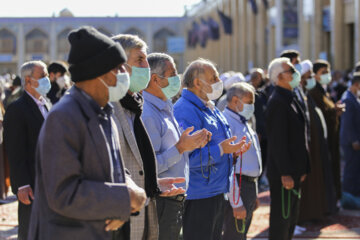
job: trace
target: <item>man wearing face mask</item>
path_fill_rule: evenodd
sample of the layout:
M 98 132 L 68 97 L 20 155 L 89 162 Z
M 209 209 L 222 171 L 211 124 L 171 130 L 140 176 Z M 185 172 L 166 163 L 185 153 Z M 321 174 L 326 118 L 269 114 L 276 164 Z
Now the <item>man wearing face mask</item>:
M 120 95 L 114 95 L 112 88 L 119 89 L 117 75 L 126 75 L 123 65 L 126 60 L 126 56 L 120 45 L 98 31 L 94 28 L 85 26 L 70 32 L 68 38 L 71 46 L 68 61 L 70 65 L 69 70 L 75 85 L 53 109 L 49 114 L 41 130 L 37 147 L 36 188 L 34 204 L 28 240 L 63 239 L 109 239 L 115 240 L 129 239 L 129 228 L 124 224 L 128 219 L 130 214 L 139 211 L 145 203 L 145 191 L 137 186 L 126 173 L 118 139 L 116 119 L 113 114 L 113 108 L 109 101 L 111 99 L 119 100 Z
M 181 83 L 172 57 L 166 54 L 160 53 L 152 53 L 147 58 L 151 71 L 151 78 L 147 88 L 143 92 L 144 100 L 144 111 L 142 116 L 145 126 L 150 137 L 156 154 L 158 171 L 159 177 L 185 177 L 185 171 L 188 172 L 188 157 L 187 152 L 203 146 L 207 143 L 207 135 L 211 133 L 204 129 L 195 134 L 188 134 L 195 128 L 191 127 L 180 133 L 178 124 L 173 115 L 173 106 L 170 99 L 177 94 L 180 90 Z M 185 199 L 185 194 L 172 197 L 158 197 L 156 201 L 159 224 L 159 240 L 178 239 L 182 225 L 183 206 Z M 180 187 L 186 188 L 184 183 L 177 185 Z
M 155 197 L 159 196 L 171 196 L 181 194 L 186 191 L 182 188 L 176 188 L 172 183 L 180 183 L 186 180 L 183 178 L 161 178 L 157 179 L 157 174 L 156 157 L 151 140 L 146 130 L 141 117 L 143 109 L 143 98 L 140 92 L 147 87 L 150 80 L 150 69 L 146 57 L 147 44 L 138 37 L 133 35 L 118 35 L 111 38 L 122 45 L 127 55 L 127 60 L 125 66 L 130 75 L 130 81 L 127 92 L 122 91 L 125 96 L 119 101 L 113 101 L 115 114 L 120 123 L 119 128 L 119 136 L 122 146 L 121 150 L 124 156 L 125 166 L 130 172 L 135 183 L 145 189 L 148 200 L 145 208 L 139 212 L 139 215 L 130 217 L 130 240 L 143 240 L 158 239 L 158 221 L 156 211 Z
M 270 195 L 271 196 L 269 238 L 271 240 L 287 240 L 291 239 L 297 222 L 300 198 L 300 184 L 304 181 L 309 170 L 309 163 L 307 133 L 305 121 L 305 114 L 293 91 L 294 88 L 299 86 L 300 81 L 300 74 L 291 63 L 288 58 L 277 58 L 272 61 L 269 66 L 269 75 L 270 79 L 276 86 L 269 100 L 266 112 L 267 116 L 268 150 L 268 157 L 267 174 L 270 186 Z
M 303 111 L 304 111 L 306 117 L 307 133 L 307 137 L 308 137 L 307 141 L 310 142 L 310 119 L 309 114 L 308 103 L 307 98 L 301 86 L 296 86 L 293 90 Z M 289 49 L 291 50 L 286 50 L 281 53 L 280 57 L 284 57 L 288 58 L 295 68 L 301 75 L 302 71 L 302 67 L 301 63 L 300 54 L 299 52 L 293 49 Z
M 321 110 L 323 112 L 327 127 L 328 133 L 328 140 L 329 150 L 331 158 L 333 175 L 333 179 L 335 187 L 337 200 L 341 199 L 341 187 L 340 164 L 340 148 L 339 137 L 340 117 L 345 110 L 345 105 L 340 100 L 336 103 L 333 102 L 330 97 L 326 90 L 327 85 L 331 82 L 331 78 L 330 65 L 327 61 L 323 60 L 317 60 L 313 65 L 313 71 L 315 75 L 316 84 L 314 88 L 309 91 L 310 96 L 312 97 L 316 104 Z
M 35 149 L 41 127 L 50 109 L 50 104 L 46 101 L 45 97 L 51 87 L 47 72 L 46 65 L 40 61 L 31 61 L 23 64 L 20 69 L 21 75 L 21 83 L 25 91 L 19 99 L 9 105 L 4 118 L 4 142 L 10 166 L 10 177 L 12 190 L 19 200 L 18 215 L 19 226 L 18 235 L 19 240 L 26 239 L 29 225 L 32 202 L 34 198 L 35 172 Z
M 340 139 L 341 147 L 344 153 L 345 165 L 343 177 L 343 191 L 352 195 L 360 199 L 360 179 L 359 175 L 360 167 L 360 129 L 359 125 L 360 121 L 360 103 L 359 99 L 360 95 L 360 72 L 355 72 L 351 81 L 351 86 L 343 95 L 342 100 L 346 105 L 346 110 L 341 117 L 340 134 Z
M 183 78 L 183 84 L 187 88 L 183 89 L 181 97 L 174 106 L 174 116 L 183 130 L 193 126 L 195 131 L 205 128 L 212 134 L 211 139 L 204 148 L 199 148 L 189 152 L 189 185 L 187 191 L 187 198 L 185 202 L 185 207 L 183 225 L 184 240 L 201 239 L 217 240 L 221 238 L 225 203 L 224 196 L 229 190 L 229 179 L 234 153 L 245 152 L 250 148 L 250 143 L 245 144 L 245 139 L 233 144 L 237 137 L 232 137 L 229 126 L 224 116 L 217 108 L 212 101 L 220 97 L 223 90 L 223 86 L 214 64 L 207 60 L 202 59 L 198 59 L 189 64 L 184 73 Z
M 240 138 L 244 136 L 252 142 L 251 146 L 249 150 L 241 156 L 237 158 L 234 166 L 234 173 L 231 177 L 230 186 L 230 193 L 228 193 L 229 203 L 226 204 L 223 228 L 224 231 L 223 240 L 242 239 L 246 239 L 246 235 L 250 226 L 253 212 L 256 207 L 258 178 L 262 171 L 261 149 L 257 135 L 247 122 L 251 118 L 254 113 L 255 88 L 246 82 L 234 83 L 227 93 L 227 106 L 223 113 L 229 124 L 233 136 Z M 243 224 L 245 228 L 243 232 L 239 232 L 238 229 L 242 229 Z
M 310 120 L 310 141 L 309 145 L 310 151 L 310 165 L 311 171 L 302 185 L 302 193 L 300 205 L 299 222 L 318 220 L 322 220 L 327 213 L 333 213 L 336 207 L 336 203 L 335 190 L 332 175 L 332 168 L 328 151 L 327 140 L 327 129 L 325 120 L 321 110 L 316 105 L 311 96 L 307 93 L 307 98 Z M 302 71 L 301 86 L 306 93 L 315 87 L 316 83 L 312 70 L 313 66 L 310 60 L 301 61 Z
M 59 62 L 52 62 L 48 67 L 49 78 L 51 82 L 51 88 L 47 96 L 50 100 L 52 104 L 54 104 L 58 102 L 65 92 L 66 90 L 65 75 L 67 71 L 67 68 L 63 63 Z

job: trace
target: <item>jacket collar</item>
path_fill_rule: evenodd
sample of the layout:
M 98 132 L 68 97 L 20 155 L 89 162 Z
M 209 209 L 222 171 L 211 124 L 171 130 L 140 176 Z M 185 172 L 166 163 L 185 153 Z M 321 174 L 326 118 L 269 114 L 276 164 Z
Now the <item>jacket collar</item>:
M 290 102 L 292 101 L 294 96 L 294 92 L 284 88 L 277 86 L 276 85 L 274 90 L 279 93 L 279 94 L 283 96 Z
M 171 104 L 170 100 L 164 101 L 161 99 L 146 91 L 143 91 L 142 95 L 143 95 L 145 101 L 151 104 L 155 107 L 159 109 L 159 110 L 163 110 L 170 111 L 171 109 Z
M 190 91 L 186 89 L 183 89 L 182 94 L 181 96 L 189 101 L 196 106 L 202 110 L 206 110 L 207 108 L 207 107 L 204 103 L 200 98 Z
M 44 120 L 44 118 L 40 110 L 38 105 L 30 94 L 25 91 L 23 93 L 23 97 L 24 99 L 30 107 L 30 108 L 33 113 L 41 122 L 41 124 Z M 49 108 L 48 109 L 49 111 Z
M 247 121 L 246 118 L 237 113 L 230 109 L 231 108 L 226 107 L 224 110 L 224 113 L 228 114 L 228 115 L 236 120 L 242 122 L 240 123 L 246 124 Z

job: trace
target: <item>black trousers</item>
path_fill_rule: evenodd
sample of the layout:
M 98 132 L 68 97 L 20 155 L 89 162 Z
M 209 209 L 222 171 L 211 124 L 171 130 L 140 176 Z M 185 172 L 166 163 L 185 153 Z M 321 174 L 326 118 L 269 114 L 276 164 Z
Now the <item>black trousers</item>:
M 18 205 L 18 240 L 26 240 L 27 238 L 29 227 L 31 212 L 32 204 L 28 205 L 22 204 L 19 200 Z
M 156 200 L 157 212 L 158 216 L 159 228 L 159 240 L 179 240 L 180 231 L 182 226 L 184 207 L 184 201 L 178 201 L 174 199 L 165 197 L 158 197 Z
M 203 199 L 191 200 L 186 200 L 184 208 L 183 235 L 184 240 L 217 240 L 221 239 L 222 228 L 224 215 L 224 209 L 225 203 L 224 194 L 220 194 L 213 197 Z
M 242 240 L 246 240 L 246 235 L 250 226 L 254 210 L 256 205 L 257 193 L 257 182 L 253 182 L 242 180 L 241 187 L 241 199 L 246 210 L 247 214 L 245 220 L 245 233 L 239 233 L 236 228 L 235 221 L 233 214 L 233 209 L 229 202 L 226 203 L 225 212 L 224 216 L 223 233 L 222 240 L 231 240 L 235 239 Z M 243 220 L 237 220 L 238 228 L 241 231 Z
M 298 196 L 293 193 L 292 191 L 284 190 L 284 205 L 285 215 L 289 215 L 288 219 L 284 219 L 282 215 L 282 184 L 279 176 L 277 180 L 269 179 L 270 189 L 271 205 L 270 203 L 270 221 L 269 236 L 269 240 L 291 240 L 292 238 L 297 221 L 299 213 L 300 200 Z M 290 211 L 288 214 L 288 194 L 290 194 Z M 295 189 L 300 192 L 299 184 L 295 184 Z

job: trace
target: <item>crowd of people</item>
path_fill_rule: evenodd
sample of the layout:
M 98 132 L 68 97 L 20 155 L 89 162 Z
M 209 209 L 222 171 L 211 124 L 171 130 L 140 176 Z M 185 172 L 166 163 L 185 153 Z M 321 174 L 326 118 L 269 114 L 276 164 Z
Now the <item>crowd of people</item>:
M 109 38 L 92 27 L 85 26 L 70 32 L 68 39 L 71 46 L 67 63 L 55 62 L 47 65 L 41 61 L 30 61 L 22 64 L 19 77 L 8 75 L 2 80 L 1 129 L 4 133 L 1 142 L 1 193 L 4 198 L 10 186 L 18 199 L 19 239 L 100 239 L 163 240 L 178 239 L 182 230 L 184 240 L 246 239 L 254 211 L 258 206 L 258 186 L 269 186 L 271 198 L 269 240 L 291 239 L 297 224 L 320 220 L 337 213 L 340 207 L 355 209 L 360 207 L 360 179 L 357 173 L 360 169 L 360 86 L 360 63 L 346 82 L 339 71 L 331 73 L 331 65 L 326 60 L 301 61 L 299 51 L 287 50 L 269 63 L 268 69 L 254 68 L 246 76 L 238 72 L 219 73 L 214 63 L 202 58 L 192 61 L 180 76 L 172 57 L 165 53 L 147 53 L 147 44 L 136 35 L 120 34 Z M 341 177 L 341 157 L 345 163 L 342 182 Z

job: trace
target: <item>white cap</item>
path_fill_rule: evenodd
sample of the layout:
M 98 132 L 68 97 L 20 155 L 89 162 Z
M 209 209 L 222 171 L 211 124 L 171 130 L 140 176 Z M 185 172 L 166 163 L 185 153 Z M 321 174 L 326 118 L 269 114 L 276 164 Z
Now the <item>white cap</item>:
M 226 72 L 224 73 L 222 73 L 219 77 L 219 79 L 223 81 L 224 82 L 231 76 L 230 73 Z
M 234 83 L 245 81 L 245 78 L 241 72 L 238 72 L 233 75 L 234 76 L 229 77 L 225 82 L 224 80 L 224 87 L 226 91 L 229 90 Z
M 312 70 L 313 66 L 312 62 L 311 61 L 307 59 L 308 60 L 305 60 L 300 63 L 302 68 L 301 71 L 301 76 L 308 72 L 308 71 Z

